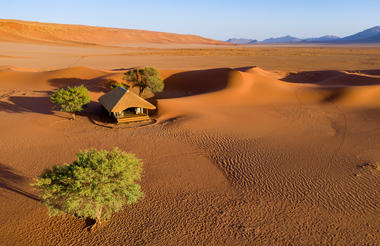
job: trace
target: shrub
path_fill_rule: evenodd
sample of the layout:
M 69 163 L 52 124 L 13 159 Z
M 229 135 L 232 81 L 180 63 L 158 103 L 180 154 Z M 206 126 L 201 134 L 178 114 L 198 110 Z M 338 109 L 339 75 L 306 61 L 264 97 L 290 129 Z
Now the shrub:
M 81 85 L 82 86 L 70 87 L 70 86 L 65 89 L 63 88 L 59 89 L 52 94 L 50 98 L 51 102 L 54 103 L 59 110 L 64 112 L 68 112 L 72 114 L 72 119 L 75 119 L 75 113 L 83 110 L 83 107 L 88 104 L 91 100 L 88 94 L 88 90 L 85 86 Z
M 51 169 L 46 169 L 37 179 L 33 185 L 38 190 L 41 195 L 42 203 L 48 207 L 48 211 L 51 216 L 57 215 L 63 212 L 72 215 L 84 218 L 90 218 L 99 223 L 110 218 L 113 212 L 119 211 L 124 204 L 128 204 L 135 203 L 143 194 L 140 190 L 140 185 L 135 182 L 141 179 L 142 162 L 130 153 L 123 152 L 116 148 L 111 151 L 93 149 L 80 152 L 76 154 L 77 158 L 72 164 L 65 164 L 61 166 L 55 166 Z
M 137 69 L 137 68 L 127 71 L 124 75 L 123 79 L 133 84 L 133 86 L 137 86 L 140 88 L 139 95 L 141 96 L 143 92 L 146 88 L 148 88 L 154 93 L 160 92 L 163 91 L 164 87 L 164 82 L 161 78 L 159 73 L 157 69 L 150 67 L 146 67 L 142 69 Z

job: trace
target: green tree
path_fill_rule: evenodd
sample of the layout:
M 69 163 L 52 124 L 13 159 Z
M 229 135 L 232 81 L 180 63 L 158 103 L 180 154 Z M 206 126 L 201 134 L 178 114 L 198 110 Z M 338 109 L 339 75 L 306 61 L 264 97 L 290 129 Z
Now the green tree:
M 141 96 L 143 92 L 146 88 L 148 88 L 154 93 L 160 92 L 163 91 L 164 87 L 164 82 L 160 76 L 160 75 L 157 69 L 150 67 L 144 67 L 146 68 L 138 69 L 136 68 L 128 71 L 125 73 L 123 79 L 128 82 L 132 83 L 133 86 L 137 86 L 140 88 L 139 91 L 139 95 Z
M 140 185 L 135 182 L 141 180 L 142 162 L 130 153 L 123 152 L 116 148 L 111 151 L 93 149 L 84 151 L 80 151 L 76 154 L 77 158 L 72 164 L 65 164 L 61 166 L 55 166 L 51 169 L 46 169 L 37 179 L 33 185 L 39 192 L 42 200 L 42 204 L 46 205 L 50 216 L 58 215 L 62 212 L 84 218 L 90 218 L 99 223 L 110 218 L 113 212 L 119 211 L 124 204 L 128 204 L 135 203 L 143 194 L 140 190 Z
M 72 119 L 75 119 L 75 113 L 83 110 L 83 106 L 88 104 L 91 100 L 88 94 L 88 92 L 87 88 L 83 85 L 79 86 L 73 87 L 68 86 L 65 90 L 64 88 L 59 89 L 52 94 L 50 98 L 51 102 L 54 103 L 59 110 L 64 112 L 68 112 L 72 114 Z

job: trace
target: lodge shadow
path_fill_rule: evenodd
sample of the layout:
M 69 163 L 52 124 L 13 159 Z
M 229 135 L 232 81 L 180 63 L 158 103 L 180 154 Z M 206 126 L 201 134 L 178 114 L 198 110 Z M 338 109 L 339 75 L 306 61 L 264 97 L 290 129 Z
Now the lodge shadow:
M 89 121 L 95 124 L 98 122 L 107 124 L 112 123 L 116 123 L 116 120 L 112 117 L 110 117 L 107 111 L 104 107 L 101 106 L 101 104 L 95 101 L 91 101 L 88 105 L 85 106 L 84 110 L 78 113 L 77 115 L 81 116 L 86 117 L 90 120 Z
M 324 85 L 331 86 L 359 86 L 380 85 L 380 78 L 372 77 L 380 75 L 380 70 L 372 70 L 350 71 L 345 72 L 333 70 L 323 70 L 319 71 L 306 71 L 295 73 L 290 73 L 285 77 L 280 80 L 293 83 L 304 83 Z
M 174 74 L 170 76 L 164 80 L 165 84 L 165 88 L 163 92 L 156 94 L 156 99 L 162 99 L 177 98 L 196 95 L 212 92 L 218 91 L 223 89 L 227 87 L 230 73 L 233 69 L 225 68 L 221 68 L 217 69 L 213 69 L 194 71 L 188 71 Z
M 61 88 L 69 86 L 77 86 L 84 85 L 89 91 L 96 92 L 108 92 L 110 89 L 111 82 L 112 83 L 117 81 L 110 79 L 102 77 L 97 77 L 99 78 L 89 79 L 91 80 L 86 79 L 74 78 L 54 78 L 47 81 L 53 86 L 59 88 Z
M 19 174 L 13 169 L 1 163 L 0 164 L 0 189 L 3 189 L 14 192 L 20 195 L 27 197 L 36 201 L 40 201 L 40 200 L 37 196 L 22 189 L 18 186 L 27 183 L 27 179 L 23 176 Z

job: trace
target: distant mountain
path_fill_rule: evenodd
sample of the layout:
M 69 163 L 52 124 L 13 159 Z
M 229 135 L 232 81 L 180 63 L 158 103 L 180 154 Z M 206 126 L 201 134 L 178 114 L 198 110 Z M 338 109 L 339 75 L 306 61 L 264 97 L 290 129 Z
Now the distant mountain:
M 339 40 L 339 42 L 344 43 L 357 43 L 376 42 L 380 42 L 380 26 L 375 26 L 375 27 L 368 29 L 365 30 L 361 32 L 343 38 Z
M 376 35 L 366 39 L 365 41 L 371 43 L 380 43 L 380 34 L 378 35 Z
M 257 43 L 258 41 L 254 39 L 237 38 L 230 38 L 232 39 L 228 39 L 226 42 L 234 44 L 250 44 Z
M 300 42 L 303 40 L 295 37 L 293 37 L 288 35 L 288 36 L 281 37 L 277 38 L 272 38 L 266 39 L 260 42 L 263 43 L 293 43 Z
M 375 27 L 367 29 L 361 32 L 342 38 L 332 35 L 328 35 L 320 37 L 302 39 L 288 35 L 283 37 L 273 38 L 266 39 L 260 42 L 255 41 L 257 40 L 246 39 L 242 39 L 236 38 L 227 40 L 227 42 L 237 44 L 248 44 L 259 43 L 266 44 L 287 43 L 291 43 L 296 44 L 301 43 L 316 43 L 335 44 L 339 44 L 372 43 L 380 43 L 380 26 L 375 26 Z
M 340 37 L 332 35 L 328 35 L 324 36 L 315 38 L 308 38 L 301 40 L 304 42 L 326 42 L 335 41 L 340 39 Z

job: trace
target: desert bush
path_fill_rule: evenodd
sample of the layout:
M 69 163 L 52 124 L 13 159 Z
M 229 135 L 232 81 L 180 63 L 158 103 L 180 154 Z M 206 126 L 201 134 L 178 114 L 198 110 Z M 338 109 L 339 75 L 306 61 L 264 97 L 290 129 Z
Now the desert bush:
M 140 97 L 142 95 L 143 91 L 147 88 L 148 88 L 154 93 L 160 92 L 163 91 L 164 87 L 164 82 L 160 76 L 160 75 L 157 69 L 150 67 L 146 67 L 142 69 L 137 69 L 137 68 L 127 71 L 124 75 L 123 79 L 128 82 L 132 83 L 133 86 L 137 86 L 140 88 L 139 93 Z
M 63 88 L 59 89 L 52 94 L 50 98 L 51 102 L 55 104 L 56 108 L 60 109 L 59 110 L 64 112 L 68 112 L 72 114 L 72 119 L 75 119 L 75 113 L 83 110 L 83 107 L 88 104 L 91 100 L 89 96 L 87 88 L 85 86 L 81 85 L 82 86 L 70 87 L 70 86 L 65 89 Z
M 123 205 L 134 203 L 144 194 L 140 190 L 140 185 L 135 182 L 141 179 L 142 166 L 142 162 L 130 153 L 123 152 L 116 148 L 111 151 L 93 149 L 84 151 L 80 151 L 76 154 L 77 158 L 72 164 L 65 164 L 61 166 L 55 166 L 51 169 L 46 169 L 37 179 L 33 185 L 41 195 L 42 204 L 48 207 L 49 215 L 53 216 L 64 213 L 87 219 L 94 219 L 98 224 L 110 218 L 113 212 L 119 211 Z

